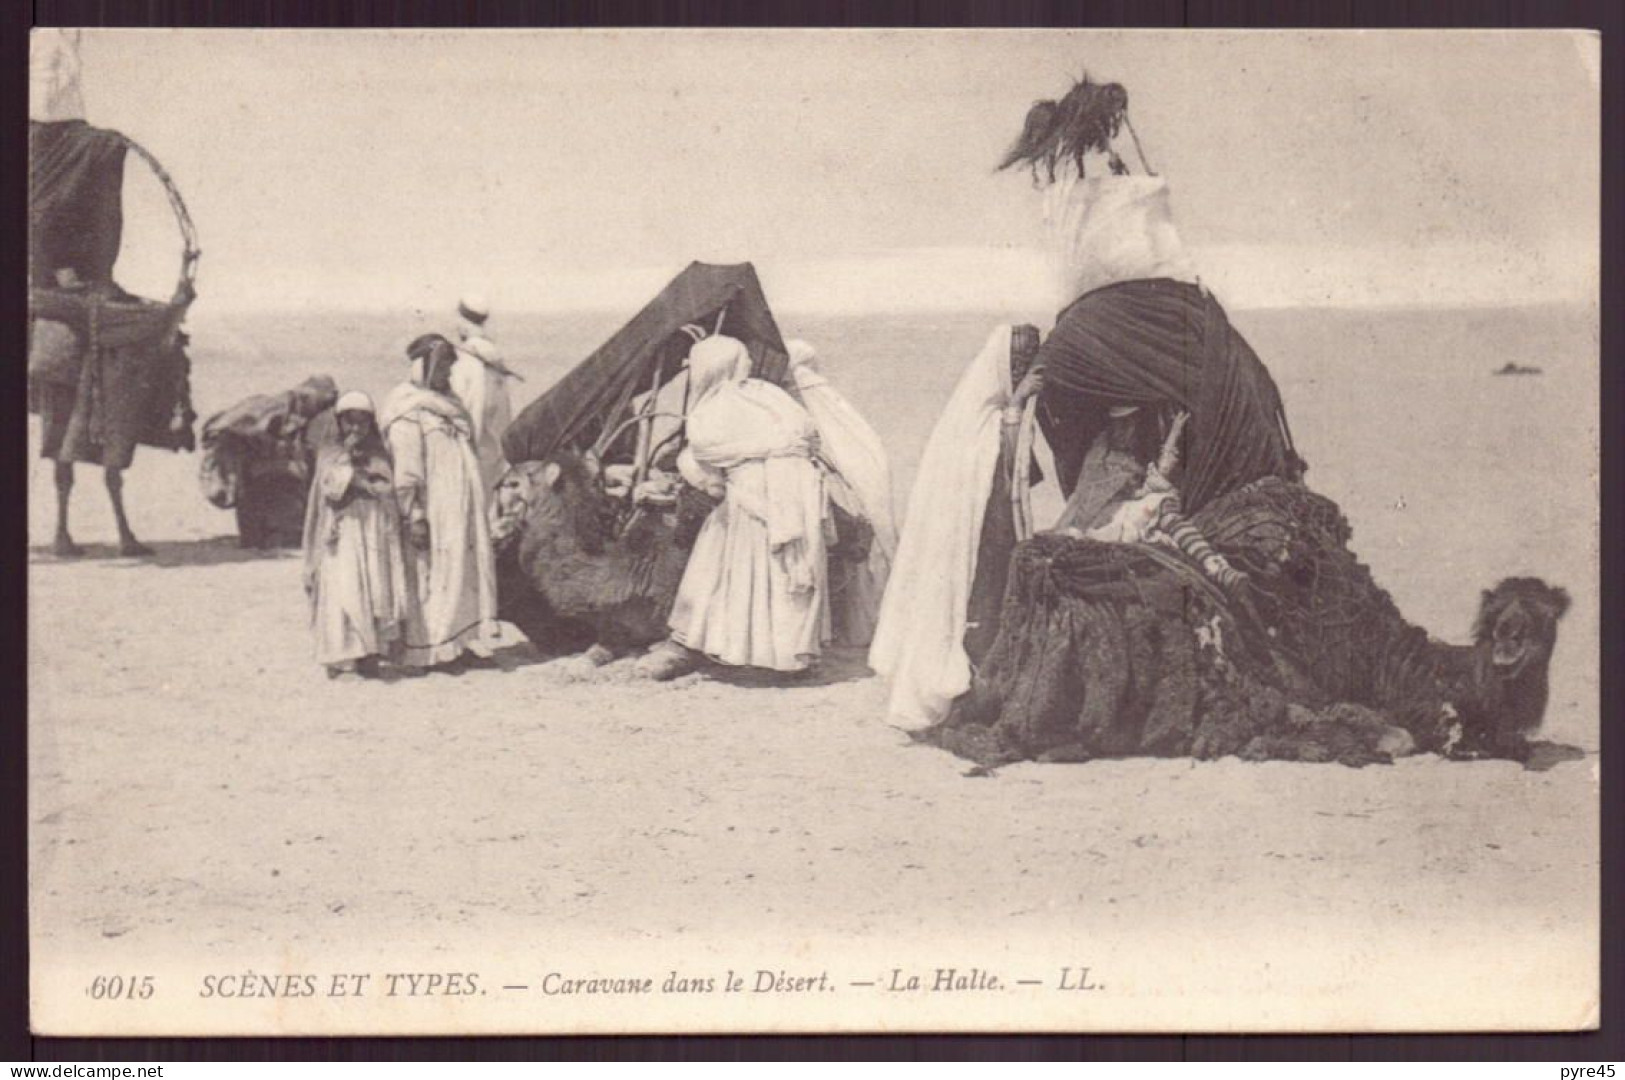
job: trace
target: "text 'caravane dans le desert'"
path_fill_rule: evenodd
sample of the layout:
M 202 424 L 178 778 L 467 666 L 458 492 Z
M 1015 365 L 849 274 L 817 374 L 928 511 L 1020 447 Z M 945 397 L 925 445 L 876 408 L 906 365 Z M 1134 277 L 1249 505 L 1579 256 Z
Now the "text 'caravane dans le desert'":
M 289 974 L 275 976 L 250 973 L 204 977 L 197 995 L 202 998 L 405 997 L 462 997 L 483 995 L 488 991 L 479 974 L 470 972 L 453 974 L 387 973 L 375 979 L 372 975 L 351 973 L 329 976 Z M 724 976 L 690 975 L 671 970 L 661 979 L 649 976 L 572 976 L 556 971 L 548 972 L 534 987 L 545 996 L 745 993 L 750 994 L 799 994 L 835 992 L 839 984 L 825 969 L 814 973 L 794 973 L 785 969 L 757 969 L 743 973 L 729 969 Z M 980 967 L 941 967 L 915 972 L 893 967 L 878 979 L 849 981 L 847 986 L 889 992 L 928 992 L 998 991 L 1051 984 L 1046 979 L 1011 979 Z M 1105 987 L 1091 976 L 1090 967 L 1063 968 L 1053 987 L 1062 990 L 1101 990 Z M 503 990 L 531 990 L 531 985 L 505 984 Z

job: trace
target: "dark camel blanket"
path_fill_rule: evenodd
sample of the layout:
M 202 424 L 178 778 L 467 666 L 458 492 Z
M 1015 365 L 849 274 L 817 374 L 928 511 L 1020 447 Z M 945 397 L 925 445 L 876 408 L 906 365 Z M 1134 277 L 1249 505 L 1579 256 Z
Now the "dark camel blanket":
M 1369 718 L 1348 712 L 1384 704 L 1383 673 L 1394 669 L 1395 652 L 1413 653 L 1425 645 L 1425 633 L 1405 626 L 1394 605 L 1348 548 L 1349 528 L 1335 504 L 1299 485 L 1268 477 L 1217 500 L 1194 519 L 1213 545 L 1250 576 L 1246 586 L 1227 594 L 1178 551 L 1151 545 L 1119 545 L 1044 533 L 1015 548 L 997 637 L 968 692 L 941 725 L 921 734 L 924 740 L 988 764 L 1022 758 L 1072 760 L 1139 754 L 1210 757 L 1248 749 L 1274 756 L 1268 744 L 1289 721 L 1333 707 L 1344 711 L 1306 735 L 1293 731 L 1293 752 L 1355 763 L 1372 760 Z
M 30 409 L 41 415 L 44 425 L 43 455 L 56 460 L 128 468 L 138 445 L 189 451 L 195 448 L 186 335 L 177 329 L 186 305 L 114 300 L 86 293 L 37 289 L 30 294 L 31 315 L 29 370 Z
M 1182 449 L 1184 473 L 1179 482 L 1187 511 L 1195 512 L 1214 499 L 1265 475 L 1300 481 L 1305 465 L 1295 452 L 1277 388 L 1258 356 L 1234 327 L 1215 298 L 1197 285 L 1161 279 L 1122 282 L 1096 289 L 1066 307 L 1037 353 L 1046 377 L 1037 417 L 1053 454 L 1062 490 L 1071 495 L 1086 451 L 1106 422 L 1109 406 L 1137 406 L 1164 419 L 1180 408 L 1191 414 Z M 1161 442 L 1161 431 L 1144 429 L 1141 461 L 1153 458 Z

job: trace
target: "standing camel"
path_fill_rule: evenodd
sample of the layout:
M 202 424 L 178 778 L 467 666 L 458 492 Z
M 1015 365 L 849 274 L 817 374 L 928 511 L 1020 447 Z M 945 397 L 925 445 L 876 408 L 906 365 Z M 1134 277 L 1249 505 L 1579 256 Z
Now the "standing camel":
M 74 542 L 68 530 L 68 511 L 74 480 L 74 465 L 72 461 L 57 460 L 54 465 L 54 472 L 58 511 L 56 530 L 52 550 L 59 557 L 78 557 L 84 555 L 84 549 Z M 119 538 L 119 553 L 124 556 L 138 557 L 152 555 L 152 549 L 138 540 L 130 527 L 123 502 L 123 468 L 104 466 L 104 481 L 114 512 Z
M 130 296 L 112 285 L 85 287 L 59 277 L 58 290 L 33 290 L 29 372 L 32 405 L 44 422 L 41 455 L 53 461 L 58 514 L 52 551 L 62 558 L 84 554 L 69 532 L 69 508 L 77 463 L 101 464 L 118 531 L 120 555 L 149 556 L 152 550 L 135 538 L 123 500 L 123 473 L 132 462 L 137 444 L 191 450 L 194 446 L 185 335 L 174 324 L 185 304 L 159 304 Z

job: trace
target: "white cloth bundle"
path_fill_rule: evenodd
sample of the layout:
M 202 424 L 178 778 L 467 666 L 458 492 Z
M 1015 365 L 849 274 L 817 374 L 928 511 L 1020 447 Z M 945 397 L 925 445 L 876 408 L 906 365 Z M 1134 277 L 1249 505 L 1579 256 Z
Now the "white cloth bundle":
M 1122 281 L 1163 278 L 1195 283 L 1197 276 L 1172 220 L 1167 180 L 1156 176 L 1108 176 L 1080 179 L 1070 163 L 1045 191 L 1044 216 L 1056 277 L 1058 308 L 1095 289 Z
M 50 122 L 86 119 L 86 113 L 82 89 L 78 29 L 40 28 L 33 31 L 30 38 L 30 75 L 29 120 Z

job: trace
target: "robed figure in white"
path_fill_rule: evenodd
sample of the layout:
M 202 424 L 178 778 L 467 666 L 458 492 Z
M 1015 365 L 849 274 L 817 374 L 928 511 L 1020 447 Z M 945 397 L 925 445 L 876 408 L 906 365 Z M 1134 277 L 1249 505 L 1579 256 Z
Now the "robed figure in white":
M 829 599 L 834 640 L 840 645 L 867 646 L 873 637 L 897 542 L 891 475 L 887 454 L 877 432 L 824 375 L 815 349 L 802 339 L 787 342 L 790 372 L 802 402 L 813 419 L 819 437 L 820 455 L 836 474 L 826 478 L 827 496 L 844 510 L 867 521 L 874 532 L 867 559 Z
M 342 440 L 321 448 L 309 496 L 304 534 L 305 588 L 310 601 L 316 660 L 335 676 L 352 669 L 370 675 L 379 660 L 395 656 L 409 617 L 411 599 L 390 461 L 378 430 L 372 400 L 365 394 L 354 390 L 338 398 L 335 409 Z
M 807 669 L 821 653 L 827 574 L 823 475 L 814 460 L 818 434 L 809 413 L 779 386 L 750 376 L 751 358 L 743 342 L 717 335 L 697 343 L 689 355 L 690 404 L 679 468 L 687 482 L 722 499 L 703 525 L 692 550 L 670 619 L 673 640 L 720 663 L 792 672 Z
M 407 556 L 416 603 L 406 638 L 405 660 L 411 666 L 426 667 L 451 663 L 496 634 L 497 598 L 494 559 L 485 512 L 485 495 L 473 439 L 473 424 L 463 406 L 449 393 L 449 374 L 455 350 L 441 337 L 427 345 L 414 344 L 413 378 L 394 389 L 385 401 L 379 420 L 393 457 L 395 491 L 409 540 Z
M 998 326 L 965 371 L 930 436 L 911 493 L 895 560 L 869 655 L 870 667 L 890 682 L 888 713 L 893 724 L 910 729 L 923 728 L 943 718 L 954 700 L 971 686 L 972 666 L 964 644 L 984 517 L 999 460 L 1003 424 L 1014 397 L 1010 362 L 1012 327 Z
M 487 503 L 494 499 L 495 489 L 507 467 L 501 444 L 502 435 L 511 423 L 512 415 L 508 381 L 518 377 L 506 365 L 499 349 L 489 338 L 486 328 L 488 309 L 483 300 L 475 297 L 464 297 L 459 304 L 457 356 L 450 373 L 450 390 L 466 409 L 472 424 L 473 442 L 480 469 L 482 488 Z

